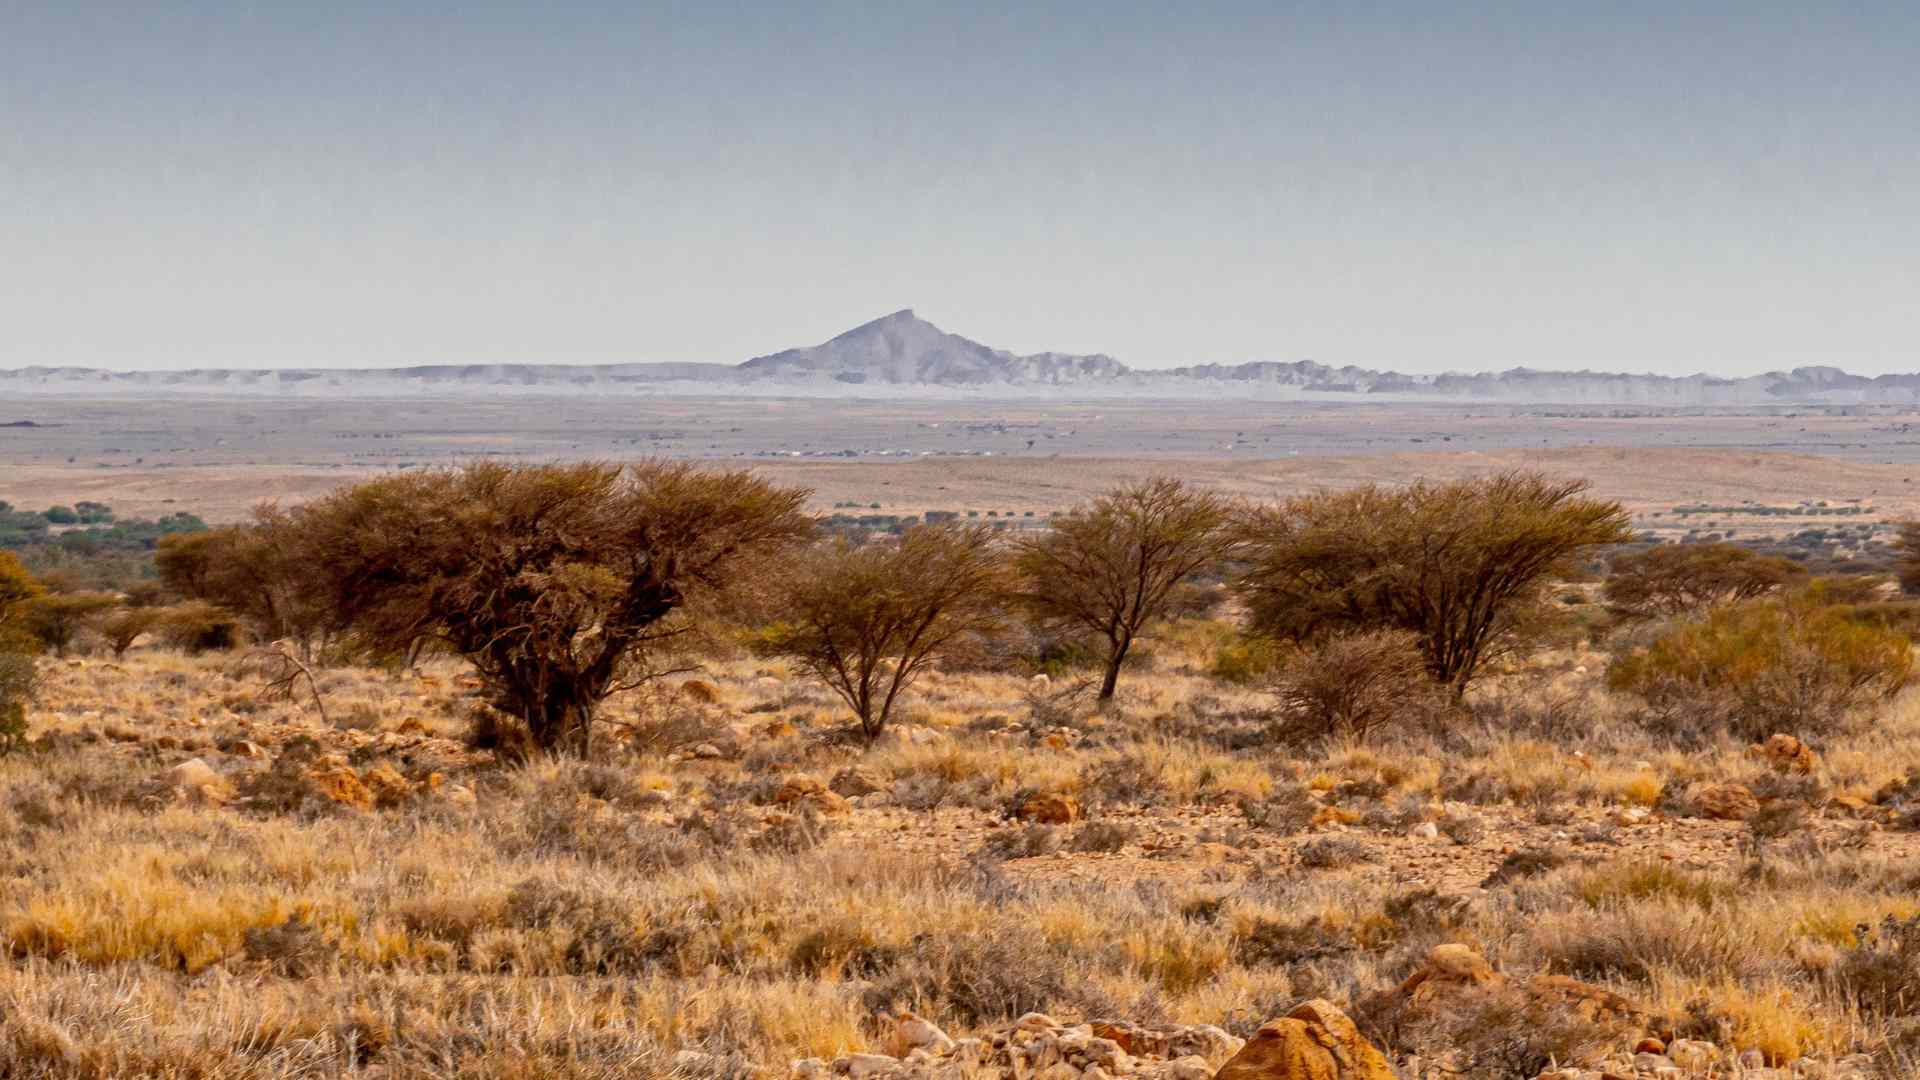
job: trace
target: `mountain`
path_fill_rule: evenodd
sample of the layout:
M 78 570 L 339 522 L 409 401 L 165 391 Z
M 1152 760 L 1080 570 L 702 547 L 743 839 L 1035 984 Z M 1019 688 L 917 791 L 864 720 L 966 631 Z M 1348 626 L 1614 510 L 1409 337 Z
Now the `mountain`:
M 364 369 L 284 369 L 133 372 L 67 367 L 37 367 L 0 371 L 0 398 L 33 394 L 122 397 L 154 394 L 331 397 L 423 397 L 457 395 L 629 395 L 981 397 L 1232 398 L 1328 400 L 1439 400 L 1582 405 L 1729 406 L 1816 404 L 1920 404 L 1920 373 L 1865 377 L 1818 365 L 1740 378 L 1513 369 L 1496 373 L 1419 375 L 1303 361 L 1258 361 L 1161 369 L 1132 369 L 1109 356 L 1044 353 L 1017 355 L 945 331 L 905 309 L 851 329 L 819 345 L 790 349 L 733 364 L 683 363 L 590 365 L 493 364 Z
M 788 350 L 747 360 L 738 369 L 745 377 L 786 379 L 825 375 L 841 383 L 860 384 L 971 386 L 1000 383 L 1055 385 L 1123 376 L 1129 369 L 1106 355 L 1077 356 L 1050 352 L 1024 356 L 992 348 L 942 330 L 906 309 L 856 327 L 818 346 Z

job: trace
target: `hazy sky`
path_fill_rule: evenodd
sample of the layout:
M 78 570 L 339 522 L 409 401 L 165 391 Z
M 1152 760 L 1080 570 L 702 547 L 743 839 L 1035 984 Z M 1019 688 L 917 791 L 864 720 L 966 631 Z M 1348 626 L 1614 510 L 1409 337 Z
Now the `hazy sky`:
M 902 306 L 967 337 L 1016 350 L 1106 351 L 1135 366 L 1300 358 L 1417 371 L 1543 367 L 1744 373 L 1815 363 L 1868 373 L 1920 370 L 1920 3 L 1681 3 L 1044 3 L 488 3 L 9 0 L 0 4 L 0 367 L 66 363 L 127 368 L 738 359 L 824 338 Z

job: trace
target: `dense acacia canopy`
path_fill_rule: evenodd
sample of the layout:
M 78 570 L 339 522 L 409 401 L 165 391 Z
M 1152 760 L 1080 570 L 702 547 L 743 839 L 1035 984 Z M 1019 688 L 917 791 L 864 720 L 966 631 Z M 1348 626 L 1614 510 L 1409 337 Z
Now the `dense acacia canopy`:
M 1529 472 L 1511 472 L 1448 483 L 1417 482 L 1399 488 L 1374 485 L 1317 493 L 1246 510 L 1238 527 L 1248 567 L 1239 586 L 1255 630 L 1280 639 L 1302 640 L 1345 629 L 1399 628 L 1416 634 L 1431 677 L 1462 692 L 1494 648 L 1522 624 L 1542 583 L 1571 569 L 1571 557 L 1590 546 L 1622 542 L 1630 537 L 1628 516 L 1617 502 L 1586 497 L 1584 481 L 1564 481 Z
M 685 630 L 686 607 L 703 594 L 726 587 L 749 561 L 809 537 L 814 524 L 802 511 L 807 491 L 774 486 L 745 471 L 706 470 L 690 464 L 653 461 L 626 467 L 607 464 L 516 466 L 492 463 L 391 477 L 360 484 L 293 511 L 290 526 L 301 537 L 316 603 L 371 648 L 398 651 L 431 637 L 474 663 L 502 711 L 519 718 L 542 749 L 588 753 L 596 707 L 607 695 L 648 675 L 645 657 Z
M 1641 616 L 1685 614 L 1715 605 L 1757 598 L 1807 578 L 1807 569 L 1787 559 L 1760 555 L 1750 549 L 1727 543 L 1659 545 L 1643 552 L 1621 555 L 1613 560 L 1603 594 L 1610 605 L 1628 613 Z

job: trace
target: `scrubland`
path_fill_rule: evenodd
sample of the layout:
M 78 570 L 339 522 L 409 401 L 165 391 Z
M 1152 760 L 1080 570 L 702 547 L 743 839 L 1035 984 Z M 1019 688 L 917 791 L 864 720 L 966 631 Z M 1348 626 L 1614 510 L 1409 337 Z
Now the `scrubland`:
M 1609 658 L 1586 645 L 1548 650 L 1490 672 L 1449 724 L 1393 726 L 1364 743 L 1273 739 L 1270 695 L 1213 673 L 1236 633 L 1227 623 L 1193 619 L 1153 627 L 1112 702 L 1097 706 L 1077 675 L 929 671 L 877 744 L 852 736 L 844 705 L 782 663 L 741 656 L 609 700 L 599 757 L 506 764 L 466 743 L 479 692 L 457 661 L 430 661 L 414 672 L 339 667 L 317 675 L 329 722 L 302 696 L 287 701 L 233 656 L 137 647 L 123 657 L 46 658 L 27 751 L 0 760 L 0 934 L 11 957 L 0 977 L 0 1075 L 115 1077 L 785 1075 L 791 1062 L 879 1048 L 887 1010 L 909 1008 L 957 1037 L 1000 1029 L 1024 1013 L 1220 1026 L 1241 1037 L 1306 997 L 1339 1002 L 1406 1075 L 1531 1076 L 1547 1065 L 1627 1068 L 1640 1038 L 1707 1040 L 1734 1062 L 1821 1075 L 1913 1075 L 1920 1067 L 1920 864 L 1906 804 L 1920 755 L 1920 700 L 1910 692 L 1806 737 L 1817 757 L 1771 758 L 1727 734 L 1656 732 L 1603 679 Z M 1504 989 L 1420 1002 L 1396 990 L 1440 943 L 1466 943 L 1506 977 Z M 1544 973 L 1622 995 L 1631 1014 L 1585 1015 L 1522 989 Z

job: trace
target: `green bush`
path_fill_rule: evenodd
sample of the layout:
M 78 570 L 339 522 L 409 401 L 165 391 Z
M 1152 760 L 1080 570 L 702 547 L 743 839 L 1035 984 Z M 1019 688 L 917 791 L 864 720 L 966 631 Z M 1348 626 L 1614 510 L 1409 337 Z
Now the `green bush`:
M 1280 649 L 1273 641 L 1257 637 L 1239 637 L 1224 644 L 1216 651 L 1209 673 L 1215 678 L 1238 685 L 1251 685 L 1261 682 L 1272 673 L 1280 657 Z
M 1765 599 L 1721 607 L 1696 620 L 1671 625 L 1648 644 L 1614 660 L 1607 677 L 1612 688 L 1640 696 L 1648 705 L 1649 718 L 1677 733 L 1700 734 L 1705 727 L 1722 727 L 1743 738 L 1760 739 L 1779 731 L 1810 733 L 1839 721 L 1851 710 L 1896 693 L 1912 676 L 1912 647 L 1905 634 L 1850 619 L 1847 606 L 1821 604 L 1818 593 L 1804 593 L 1783 599 Z

